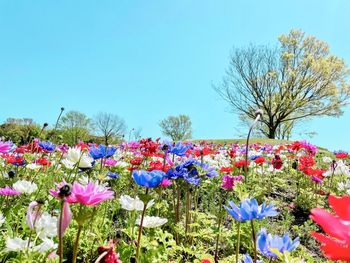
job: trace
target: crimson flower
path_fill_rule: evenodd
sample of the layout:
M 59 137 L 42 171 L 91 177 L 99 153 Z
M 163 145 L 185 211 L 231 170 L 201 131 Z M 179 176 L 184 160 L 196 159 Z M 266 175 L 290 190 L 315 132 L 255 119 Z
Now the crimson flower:
M 315 208 L 311 210 L 310 218 L 314 221 L 321 226 L 325 234 L 314 232 L 312 234 L 321 244 L 321 249 L 326 257 L 332 260 L 341 260 L 345 261 L 350 262 L 350 196 L 337 197 L 331 194 L 328 199 L 330 205 L 334 211 L 334 214 L 330 213 L 324 209 L 319 208 Z
M 279 155 L 274 155 L 276 156 L 272 159 L 271 163 L 275 170 L 276 169 L 278 170 L 282 168 L 283 164 L 283 162 Z

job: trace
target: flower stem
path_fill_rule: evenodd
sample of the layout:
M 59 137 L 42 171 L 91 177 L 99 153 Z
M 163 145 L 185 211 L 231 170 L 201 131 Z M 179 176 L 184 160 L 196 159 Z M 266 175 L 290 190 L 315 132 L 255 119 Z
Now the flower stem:
M 145 214 L 147 207 L 147 202 L 144 202 L 144 206 L 142 212 L 140 223 L 137 242 L 136 256 L 136 260 L 138 263 L 140 262 L 139 258 L 140 254 L 141 242 L 142 231 L 143 227 L 143 223 Z M 146 188 L 146 196 L 148 193 L 149 188 Z
M 236 252 L 236 263 L 238 263 L 239 256 L 240 244 L 240 229 L 241 223 L 242 222 L 238 221 L 237 226 L 237 237 Z
M 58 232 L 59 243 L 58 250 L 59 259 L 59 263 L 62 263 L 63 261 L 63 235 L 62 230 L 63 212 L 64 200 L 62 200 L 61 203 L 61 210 L 59 219 Z
M 256 263 L 257 261 L 257 249 L 256 238 L 256 234 L 254 226 L 254 222 L 253 222 L 254 220 L 249 221 L 251 222 L 252 239 L 253 243 L 254 251 L 254 261 L 252 262 Z
M 214 258 L 215 262 L 218 262 L 218 248 L 219 240 L 221 232 L 221 227 L 222 217 L 221 213 L 222 209 L 222 200 L 220 203 L 220 206 L 218 214 L 218 233 L 216 238 L 216 242 L 215 249 Z
M 186 210 L 185 227 L 185 234 L 187 237 L 187 235 L 189 231 L 190 217 L 191 201 L 191 193 L 189 188 L 186 194 Z
M 83 226 L 80 224 L 79 223 L 78 230 L 75 241 L 73 251 L 73 256 L 72 263 L 76 263 L 78 251 L 78 248 L 80 236 L 82 229 Z

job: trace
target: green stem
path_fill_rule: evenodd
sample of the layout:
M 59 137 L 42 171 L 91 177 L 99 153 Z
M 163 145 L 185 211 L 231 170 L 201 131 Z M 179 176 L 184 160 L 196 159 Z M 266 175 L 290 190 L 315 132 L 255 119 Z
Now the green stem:
M 73 251 L 73 256 L 72 263 L 76 263 L 78 251 L 78 248 L 80 236 L 82 229 L 83 226 L 80 224 L 79 223 L 78 230 L 75 241 Z
M 254 261 L 252 262 L 256 263 L 257 261 L 257 249 L 256 238 L 256 234 L 254 226 L 254 222 L 253 222 L 254 220 L 249 221 L 251 222 L 252 239 L 253 243 L 254 251 Z
M 190 217 L 191 201 L 191 194 L 190 189 L 188 189 L 186 195 L 186 210 L 185 227 L 185 233 L 186 237 L 189 231 Z
M 222 201 L 221 199 L 220 206 L 218 216 L 219 217 L 218 220 L 218 233 L 216 238 L 216 242 L 215 249 L 214 258 L 215 262 L 218 262 L 218 248 L 219 242 L 221 231 L 221 226 L 222 218 L 221 214 L 222 208 Z
M 144 206 L 142 212 L 140 223 L 139 229 L 137 243 L 136 256 L 136 260 L 138 263 L 140 262 L 139 255 L 140 257 L 141 240 L 143 225 L 144 218 L 147 207 L 147 203 L 149 202 L 144 202 Z M 148 193 L 148 188 L 146 188 L 146 196 Z
M 242 222 L 238 221 L 237 226 L 237 237 L 236 252 L 236 263 L 238 263 L 239 256 L 240 244 L 240 229 L 241 223 Z

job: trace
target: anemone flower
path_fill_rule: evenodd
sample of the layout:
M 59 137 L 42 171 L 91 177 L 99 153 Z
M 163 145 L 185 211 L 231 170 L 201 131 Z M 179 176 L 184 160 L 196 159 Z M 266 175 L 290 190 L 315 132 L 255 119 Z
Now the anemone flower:
M 12 195 L 21 195 L 21 192 L 17 191 L 14 189 L 8 186 L 3 187 L 5 188 L 0 188 L 0 195 L 7 195 L 5 196 Z
M 275 253 L 271 252 L 271 249 L 276 249 L 283 254 L 286 250 L 290 252 L 296 248 L 299 244 L 299 237 L 293 240 L 292 240 L 287 233 L 282 236 L 267 234 L 266 228 L 262 228 L 258 236 L 257 242 L 260 251 L 264 256 L 269 257 L 277 258 L 278 257 Z
M 95 160 L 103 158 L 108 158 L 112 156 L 113 156 L 117 149 L 117 148 L 110 146 L 109 147 L 102 144 L 101 143 L 98 147 L 92 146 L 94 147 L 90 147 L 90 154 Z
M 324 230 L 325 234 L 314 232 L 312 234 L 321 244 L 321 249 L 326 257 L 332 260 L 350 261 L 350 196 L 337 197 L 331 194 L 328 199 L 329 203 L 331 207 L 335 213 L 333 214 L 325 210 L 326 209 L 316 208 L 312 209 L 311 212 L 310 218 L 318 224 Z
M 262 219 L 266 217 L 272 217 L 277 215 L 278 213 L 273 205 L 266 205 L 265 202 L 261 205 L 259 207 L 258 203 L 255 198 L 251 198 L 253 199 L 246 199 L 241 202 L 239 206 L 239 207 L 234 203 L 231 201 L 229 201 L 230 208 L 229 208 L 225 206 L 226 209 L 232 217 L 234 217 L 237 221 L 242 222 L 255 219 Z
M 8 141 L 5 142 L 0 140 L 0 153 L 6 153 L 10 152 L 14 150 L 15 146 L 12 142 Z
M 149 188 L 153 188 L 159 186 L 163 180 L 164 176 L 165 178 L 165 173 L 159 170 L 154 170 L 150 172 L 144 170 L 140 170 L 138 171 L 133 171 L 132 176 L 134 180 L 138 185 L 143 186 Z
M 55 150 L 56 146 L 56 145 L 51 142 L 48 141 L 44 142 L 42 141 L 37 144 L 45 151 L 48 152 L 53 152 Z
M 99 204 L 104 201 L 109 200 L 114 198 L 114 192 L 103 186 L 90 182 L 86 185 L 85 186 L 80 184 L 76 182 L 74 182 L 72 188 L 72 194 L 74 195 L 75 201 L 76 203 L 80 203 L 84 205 L 90 206 L 94 206 Z

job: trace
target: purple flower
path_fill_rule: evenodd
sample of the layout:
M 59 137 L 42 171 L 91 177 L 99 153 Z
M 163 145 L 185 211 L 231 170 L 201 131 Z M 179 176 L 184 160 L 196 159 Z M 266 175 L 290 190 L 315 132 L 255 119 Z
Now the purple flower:
M 0 195 L 7 195 L 5 196 L 12 195 L 21 195 L 21 193 L 8 186 L 3 187 L 5 188 L 0 188 Z

